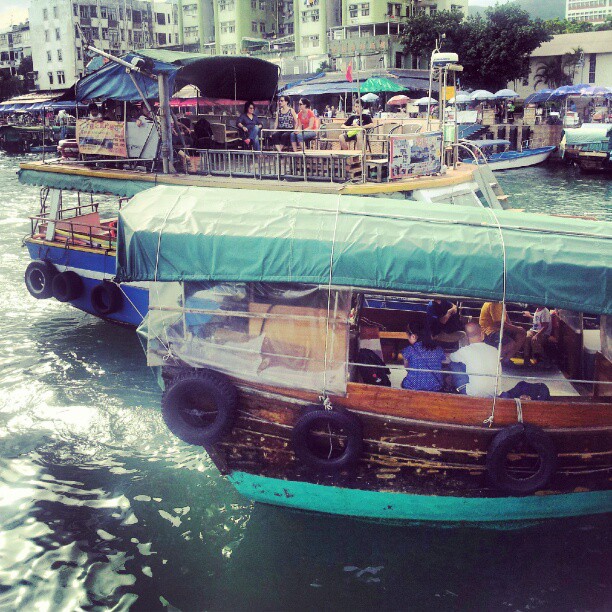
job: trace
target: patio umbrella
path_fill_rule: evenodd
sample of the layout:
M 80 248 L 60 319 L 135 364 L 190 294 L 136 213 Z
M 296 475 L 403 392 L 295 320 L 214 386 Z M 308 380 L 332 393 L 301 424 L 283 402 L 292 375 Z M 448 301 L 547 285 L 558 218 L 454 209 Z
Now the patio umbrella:
M 486 90 L 477 90 L 471 93 L 470 97 L 472 101 L 477 100 L 491 100 L 496 98 L 496 95 Z
M 500 89 L 499 91 L 495 92 L 495 97 L 499 99 L 514 98 L 520 97 L 519 96 L 519 94 L 513 90 L 509 89 Z
M 360 90 L 362 93 L 389 92 L 394 92 L 405 91 L 406 88 L 391 80 L 383 77 L 373 77 L 368 79 L 361 85 Z
M 472 101 L 472 99 L 469 94 L 461 92 L 458 92 L 454 97 L 449 99 L 448 102 L 450 104 L 463 104 L 468 103 Z
M 552 92 L 550 96 L 551 99 L 556 98 L 560 98 L 571 95 L 580 95 L 582 90 L 587 88 L 590 86 L 587 84 L 581 84 L 577 85 L 568 85 L 559 87 Z
M 403 105 L 408 104 L 409 100 L 411 99 L 404 95 L 396 95 L 389 99 L 387 103 L 390 105 Z
M 365 102 L 374 102 L 378 100 L 379 96 L 375 94 L 370 92 L 371 93 L 365 93 L 367 94 L 361 96 L 361 99 Z
M 553 91 L 552 89 L 543 89 L 529 95 L 524 101 L 525 104 L 534 103 L 539 103 L 544 102 L 548 100 Z
M 582 96 L 594 96 L 592 97 L 601 96 L 605 96 L 612 93 L 612 88 L 608 87 L 600 86 L 591 86 L 583 88 L 580 92 Z
M 425 106 L 429 104 L 433 105 L 437 103 L 437 101 L 433 98 L 428 97 L 424 97 L 415 101 L 414 104 L 418 106 Z

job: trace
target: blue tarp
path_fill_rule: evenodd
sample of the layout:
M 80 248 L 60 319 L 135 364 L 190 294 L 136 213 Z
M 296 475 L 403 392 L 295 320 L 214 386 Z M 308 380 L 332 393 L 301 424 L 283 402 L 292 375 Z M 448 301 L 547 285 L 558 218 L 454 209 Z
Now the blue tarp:
M 534 103 L 539 103 L 546 102 L 549 98 L 553 90 L 551 89 L 544 89 L 529 95 L 525 100 L 525 104 Z

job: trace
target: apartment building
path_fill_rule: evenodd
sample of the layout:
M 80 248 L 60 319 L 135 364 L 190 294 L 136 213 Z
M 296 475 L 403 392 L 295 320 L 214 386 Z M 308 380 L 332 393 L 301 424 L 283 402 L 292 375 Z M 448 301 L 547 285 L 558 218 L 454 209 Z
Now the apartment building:
M 36 88 L 42 90 L 66 89 L 85 73 L 85 67 L 92 57 L 84 49 L 84 43 L 89 43 L 109 53 L 120 55 L 138 48 L 172 46 L 178 44 L 178 11 L 176 2 L 164 1 L 147 2 L 140 0 L 31 0 L 30 13 L 30 27 L 32 40 L 41 42 L 32 48 L 32 54 Z
M 22 59 L 32 55 L 32 48 L 30 40 L 30 29 L 29 22 L 11 26 L 11 27 L 0 32 L 0 71 L 9 73 L 15 75 Z
M 603 23 L 608 17 L 612 17 L 612 0 L 566 0 L 566 19 L 573 21 L 581 21 L 590 22 L 594 24 Z

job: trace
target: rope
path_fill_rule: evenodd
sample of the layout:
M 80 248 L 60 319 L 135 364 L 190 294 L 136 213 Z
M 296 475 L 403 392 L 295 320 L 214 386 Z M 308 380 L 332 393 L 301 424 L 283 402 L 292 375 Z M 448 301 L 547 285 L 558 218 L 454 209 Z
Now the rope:
M 324 396 L 326 396 L 327 386 L 327 376 L 328 358 L 329 338 L 331 299 L 333 272 L 333 266 L 335 250 L 335 245 L 338 222 L 339 218 L 340 198 L 340 193 L 337 196 L 337 204 L 335 214 L 334 226 L 330 254 L 329 277 L 327 292 L 327 306 L 326 329 L 325 337 L 324 358 L 323 385 L 323 390 Z
M 499 392 L 500 377 L 501 371 L 501 354 L 503 338 L 503 334 L 506 312 L 507 272 L 507 259 L 506 248 L 501 225 L 495 211 L 491 208 L 482 207 L 487 211 L 493 218 L 498 229 L 502 248 L 503 263 L 502 278 L 503 287 L 502 302 L 502 315 L 498 348 L 496 375 L 495 388 L 495 393 L 493 398 L 491 415 L 483 422 L 491 428 L 493 424 L 496 405 L 497 396 Z
M 523 423 L 523 416 L 521 399 L 519 398 L 515 398 L 515 400 L 517 411 L 517 420 L 519 423 Z

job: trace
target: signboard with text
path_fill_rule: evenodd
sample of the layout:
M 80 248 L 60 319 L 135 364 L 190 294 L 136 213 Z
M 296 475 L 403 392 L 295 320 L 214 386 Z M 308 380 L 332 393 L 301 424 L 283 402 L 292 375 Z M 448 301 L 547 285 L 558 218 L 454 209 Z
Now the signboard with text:
M 78 119 L 76 129 L 76 137 L 79 149 L 79 153 L 86 154 L 111 156 L 116 157 L 128 157 L 124 123 L 115 121 L 99 121 L 87 119 Z
M 389 139 L 389 150 L 390 180 L 398 180 L 409 176 L 430 175 L 441 171 L 442 132 L 431 132 L 431 133 L 407 135 L 392 135 Z

